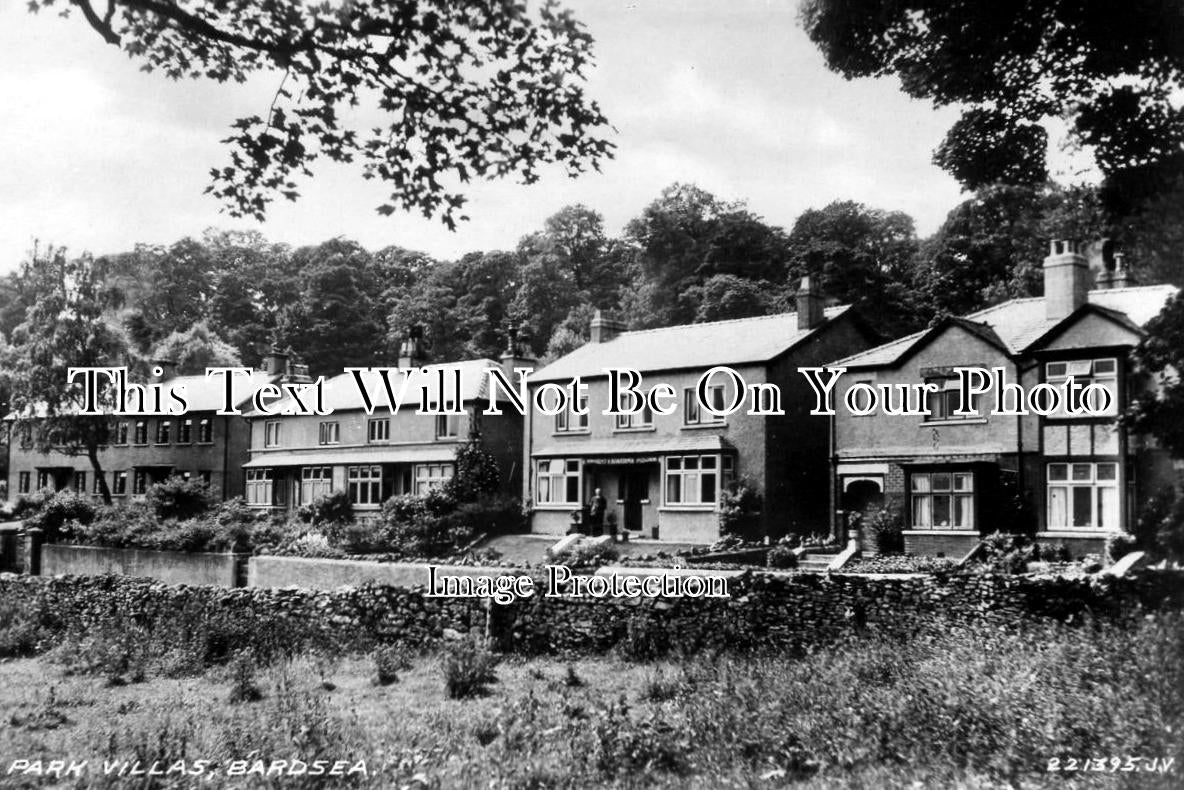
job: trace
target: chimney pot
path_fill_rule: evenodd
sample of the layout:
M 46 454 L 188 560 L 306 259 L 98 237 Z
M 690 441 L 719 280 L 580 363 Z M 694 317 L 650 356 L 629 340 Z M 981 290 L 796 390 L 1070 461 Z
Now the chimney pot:
M 263 366 L 264 372 L 270 375 L 283 375 L 287 372 L 287 368 L 289 353 L 282 350 L 276 345 L 272 345 L 268 353 L 264 358 Z
M 407 336 L 402 342 L 397 362 L 398 368 L 418 368 L 423 366 L 426 360 L 422 345 L 422 327 L 418 325 L 410 325 L 408 329 Z
M 590 325 L 590 341 L 593 343 L 601 343 L 608 342 L 614 338 L 624 330 L 624 325 L 619 321 L 605 317 L 599 309 L 595 313 L 594 317 Z

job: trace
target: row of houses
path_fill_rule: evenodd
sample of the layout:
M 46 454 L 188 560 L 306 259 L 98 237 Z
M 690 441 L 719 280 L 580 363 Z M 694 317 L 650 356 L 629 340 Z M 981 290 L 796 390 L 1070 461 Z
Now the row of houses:
M 406 401 L 440 403 L 451 398 L 449 413 L 432 417 L 409 409 L 368 411 L 351 372 L 328 379 L 322 395 L 330 414 L 217 416 L 222 388 L 202 377 L 184 377 L 191 409 L 182 417 L 117 420 L 113 443 L 100 455 L 112 494 L 120 500 L 141 496 L 152 483 L 173 474 L 205 480 L 224 498 L 242 496 L 254 507 L 286 512 L 331 491 L 344 490 L 362 517 L 393 495 L 422 493 L 452 477 L 456 446 L 476 434 L 499 461 L 505 491 L 523 497 L 535 533 L 562 534 L 597 490 L 607 500 L 609 517 L 627 534 L 677 542 L 710 542 L 718 538 L 721 491 L 742 478 L 762 494 L 758 533 L 775 538 L 788 532 L 842 535 L 856 514 L 894 513 L 903 526 L 906 551 L 954 555 L 969 549 L 983 532 L 1016 529 L 1024 519 L 1041 536 L 1094 551 L 1108 535 L 1131 527 L 1142 502 L 1175 477 L 1165 453 L 1130 434 L 1117 418 L 1138 388 L 1153 385 L 1134 376 L 1130 359 L 1146 324 L 1175 292 L 1174 286 L 1130 286 L 1123 271 L 1067 242 L 1056 242 L 1044 265 L 1045 296 L 1012 300 L 965 316 L 948 318 L 922 332 L 883 344 L 874 318 L 846 305 L 829 305 L 806 279 L 799 290 L 796 313 L 632 332 L 597 313 L 586 345 L 532 373 L 530 389 L 582 380 L 588 388 L 569 410 L 550 416 L 537 409 L 486 414 L 492 398 L 505 401 L 505 393 L 489 386 L 489 370 L 512 374 L 537 364 L 511 346 L 502 357 L 426 366 L 415 332 L 404 342 L 397 365 L 412 372 Z M 969 414 L 954 413 L 956 368 L 1002 368 L 1025 389 L 1066 379 L 1099 384 L 1115 397 L 1105 415 L 994 416 L 985 407 Z M 817 399 L 800 367 L 843 367 L 836 400 L 854 385 L 932 384 L 925 416 L 811 414 Z M 98 491 L 88 460 L 9 441 L 10 496 L 48 487 Z M 703 373 L 718 365 L 734 369 L 747 385 L 776 384 L 784 414 L 716 416 L 699 407 L 694 389 Z M 603 415 L 610 393 L 605 368 L 635 368 L 645 380 L 670 385 L 679 404 L 672 414 Z M 308 381 L 307 372 L 287 354 L 274 349 L 247 387 Z M 729 403 L 737 383 L 722 376 L 706 394 L 712 402 Z M 462 392 L 441 392 L 438 368 L 461 370 Z

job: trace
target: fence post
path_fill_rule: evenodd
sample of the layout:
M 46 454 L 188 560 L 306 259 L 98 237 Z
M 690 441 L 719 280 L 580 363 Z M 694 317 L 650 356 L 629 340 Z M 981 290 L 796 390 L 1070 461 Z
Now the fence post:
M 39 576 L 41 573 L 41 556 L 43 541 L 43 531 L 39 528 L 35 527 L 26 530 L 26 537 L 28 557 L 27 568 L 29 574 Z

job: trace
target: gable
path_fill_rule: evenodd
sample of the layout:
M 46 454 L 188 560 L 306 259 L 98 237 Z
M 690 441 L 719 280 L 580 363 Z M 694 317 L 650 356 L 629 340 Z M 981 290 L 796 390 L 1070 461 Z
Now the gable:
M 1104 313 L 1089 311 L 1059 327 L 1051 334 L 1033 346 L 1031 350 L 1049 351 L 1076 350 L 1101 347 L 1134 346 L 1140 342 L 1142 335 L 1126 322 L 1122 322 Z
M 932 331 L 917 342 L 898 359 L 894 367 L 899 368 L 918 365 L 925 367 L 992 365 L 1008 362 L 1009 358 L 1007 351 L 987 336 L 958 322 L 951 322 Z

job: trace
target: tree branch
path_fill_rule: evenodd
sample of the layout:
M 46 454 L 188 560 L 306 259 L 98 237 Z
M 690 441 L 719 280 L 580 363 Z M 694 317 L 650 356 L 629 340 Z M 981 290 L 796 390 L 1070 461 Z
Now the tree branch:
M 117 46 L 121 43 L 120 38 L 109 25 L 114 11 L 113 0 L 109 1 L 107 12 L 104 18 L 100 19 L 94 9 L 87 0 L 71 0 L 71 3 L 80 9 L 90 26 L 98 32 L 107 43 Z

